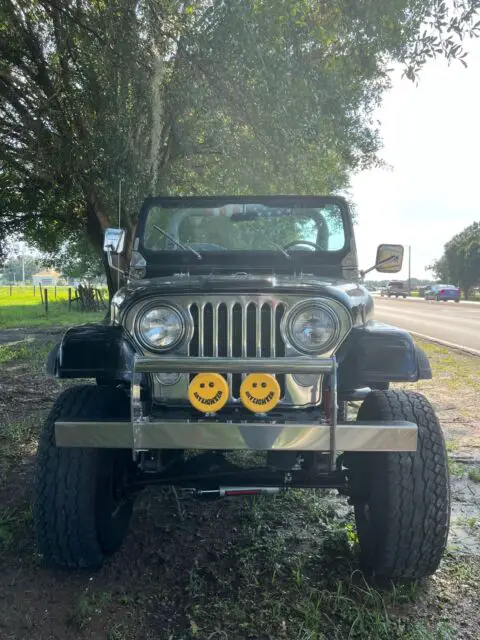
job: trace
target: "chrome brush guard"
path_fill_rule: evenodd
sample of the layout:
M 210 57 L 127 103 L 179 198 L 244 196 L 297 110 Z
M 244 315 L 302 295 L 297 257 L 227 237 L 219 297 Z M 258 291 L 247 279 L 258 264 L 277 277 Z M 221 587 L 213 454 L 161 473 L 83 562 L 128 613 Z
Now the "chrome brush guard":
M 132 374 L 131 395 L 131 419 L 127 421 L 56 421 L 56 445 L 62 447 L 131 448 L 135 459 L 139 452 L 156 449 L 227 450 L 283 451 L 316 451 L 329 453 L 331 470 L 335 469 L 338 451 L 382 452 L 415 451 L 417 444 L 417 425 L 406 421 L 337 423 L 337 364 L 335 358 L 290 357 L 275 358 L 193 357 L 182 356 L 168 357 L 135 356 Z M 221 413 L 183 419 L 159 419 L 145 414 L 141 397 L 141 384 L 145 373 L 187 373 L 216 372 L 223 374 L 242 374 L 258 372 L 276 374 L 305 374 L 330 375 L 330 406 L 326 412 L 328 420 L 318 418 L 308 422 L 299 422 L 291 413 L 270 418 L 268 414 L 252 414 L 252 418 L 233 420 Z

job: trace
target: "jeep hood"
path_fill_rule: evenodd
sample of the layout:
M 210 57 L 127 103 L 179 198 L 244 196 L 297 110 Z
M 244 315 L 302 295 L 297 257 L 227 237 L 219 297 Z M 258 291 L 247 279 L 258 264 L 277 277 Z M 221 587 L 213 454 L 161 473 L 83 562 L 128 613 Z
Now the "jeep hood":
M 147 280 L 132 281 L 125 287 L 117 292 L 116 297 L 121 298 L 120 308 L 124 308 L 143 299 L 162 295 L 166 297 L 184 294 L 188 294 L 207 299 L 209 294 L 228 294 L 232 296 L 232 292 L 245 293 L 260 293 L 265 294 L 286 293 L 309 297 L 324 296 L 334 298 L 351 310 L 355 319 L 361 316 L 366 317 L 371 315 L 373 308 L 373 298 L 369 292 L 364 286 L 341 279 L 321 279 L 306 274 L 295 276 L 260 276 L 249 274 L 239 273 L 229 276 L 213 274 L 202 276 L 183 275 L 179 274 L 171 277 L 152 278 Z

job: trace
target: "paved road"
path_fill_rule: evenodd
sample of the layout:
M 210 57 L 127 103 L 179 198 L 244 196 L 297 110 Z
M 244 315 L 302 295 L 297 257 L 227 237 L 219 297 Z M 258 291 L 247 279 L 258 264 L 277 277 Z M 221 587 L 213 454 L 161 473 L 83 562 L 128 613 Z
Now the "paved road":
M 394 325 L 407 330 L 471 349 L 480 351 L 480 305 L 448 302 L 447 303 L 414 299 L 387 299 L 375 296 L 375 318 L 379 321 Z

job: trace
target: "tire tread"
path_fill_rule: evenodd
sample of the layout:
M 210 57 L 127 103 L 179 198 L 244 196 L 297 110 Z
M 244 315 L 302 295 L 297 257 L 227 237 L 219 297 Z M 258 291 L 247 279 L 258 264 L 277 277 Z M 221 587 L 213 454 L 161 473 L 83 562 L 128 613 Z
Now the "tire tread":
M 37 545 L 47 564 L 73 568 L 97 568 L 103 564 L 105 555 L 97 538 L 95 511 L 91 504 L 95 501 L 95 485 L 99 451 L 95 449 L 69 448 L 57 448 L 55 442 L 55 422 L 61 418 L 79 418 L 90 419 L 123 415 L 128 404 L 125 394 L 118 389 L 83 385 L 67 388 L 57 399 L 43 426 L 39 440 L 34 477 L 34 503 L 33 508 Z
M 418 424 L 418 445 L 416 453 L 373 454 L 370 458 L 370 478 L 377 483 L 386 482 L 385 494 L 387 504 L 383 505 L 382 519 L 384 527 L 374 560 L 375 573 L 384 577 L 417 579 L 433 574 L 438 567 L 447 542 L 450 512 L 450 495 L 447 457 L 442 431 L 432 407 L 423 395 L 408 391 L 389 390 L 385 391 L 373 391 L 365 400 L 359 411 L 358 420 L 408 420 Z M 382 469 L 386 469 L 386 478 L 381 478 Z

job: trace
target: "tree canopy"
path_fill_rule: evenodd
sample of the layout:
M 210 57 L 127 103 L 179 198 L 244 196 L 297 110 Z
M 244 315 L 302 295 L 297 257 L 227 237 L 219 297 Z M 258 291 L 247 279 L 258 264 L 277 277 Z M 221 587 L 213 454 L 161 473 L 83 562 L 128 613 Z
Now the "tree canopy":
M 475 222 L 460 233 L 454 236 L 450 241 L 445 244 L 443 256 L 429 267 L 434 273 L 436 278 L 446 284 L 453 284 L 462 288 L 466 298 L 468 298 L 472 288 L 476 286 L 480 285 L 480 222 Z
M 100 252 L 103 229 L 118 219 L 120 182 L 122 184 L 121 223 L 131 231 L 140 202 L 148 194 L 330 193 L 345 188 L 351 171 L 375 165 L 381 141 L 372 114 L 389 84 L 388 68 L 393 60 L 403 63 L 406 76 L 414 80 L 427 59 L 439 54 L 464 61 L 463 36 L 477 34 L 480 0 L 458 0 L 452 5 L 437 0 L 333 1 L 301 0 L 196 0 L 3 0 L 0 9 L 0 238 L 18 230 L 42 249 L 56 253 L 59 246 L 83 236 Z

